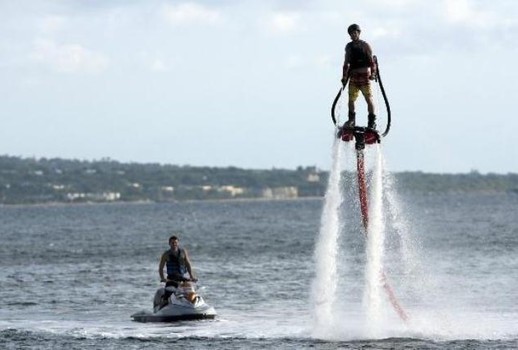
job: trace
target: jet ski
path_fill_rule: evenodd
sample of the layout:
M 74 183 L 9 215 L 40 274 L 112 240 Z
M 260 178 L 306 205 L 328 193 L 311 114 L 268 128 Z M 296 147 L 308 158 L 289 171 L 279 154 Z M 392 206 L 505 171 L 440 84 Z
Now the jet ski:
M 216 315 L 215 309 L 207 304 L 202 297 L 198 294 L 196 285 L 192 282 L 181 282 L 177 287 L 171 286 L 159 288 L 155 294 L 153 302 L 153 312 L 145 311 L 138 312 L 130 316 L 134 321 L 141 322 L 170 322 L 186 320 L 214 319 Z

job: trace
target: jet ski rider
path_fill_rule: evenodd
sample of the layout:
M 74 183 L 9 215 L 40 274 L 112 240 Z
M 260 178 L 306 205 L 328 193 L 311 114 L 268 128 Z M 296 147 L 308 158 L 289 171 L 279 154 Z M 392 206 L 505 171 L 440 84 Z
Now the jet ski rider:
M 160 281 L 166 283 L 166 287 L 171 286 L 177 288 L 181 282 L 190 281 L 196 282 L 197 280 L 192 270 L 191 264 L 187 250 L 179 246 L 179 240 L 177 236 L 174 235 L 169 238 L 169 243 L 170 249 L 164 252 L 161 257 L 159 265 L 159 269 Z M 167 279 L 164 278 L 164 266 L 166 266 L 167 274 Z M 187 272 L 190 278 L 185 277 Z

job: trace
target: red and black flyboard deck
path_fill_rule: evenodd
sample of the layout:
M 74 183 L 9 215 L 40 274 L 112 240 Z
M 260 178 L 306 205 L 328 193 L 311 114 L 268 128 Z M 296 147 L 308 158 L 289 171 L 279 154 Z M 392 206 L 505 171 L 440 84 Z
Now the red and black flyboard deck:
M 341 127 L 338 132 L 337 137 L 343 141 L 348 142 L 355 140 L 357 150 L 364 149 L 365 145 L 369 145 L 377 143 L 380 143 L 381 139 L 379 134 L 377 130 L 364 127 L 355 127 L 351 128 L 347 127 Z

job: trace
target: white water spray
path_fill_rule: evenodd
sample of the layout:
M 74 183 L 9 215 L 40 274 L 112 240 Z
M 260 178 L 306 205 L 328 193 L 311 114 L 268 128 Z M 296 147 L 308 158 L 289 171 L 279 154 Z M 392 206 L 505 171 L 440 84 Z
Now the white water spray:
M 314 336 L 319 337 L 325 337 L 328 330 L 334 323 L 333 314 L 333 308 L 336 299 L 337 281 L 337 266 L 338 240 L 340 229 L 340 206 L 343 200 L 343 196 L 340 187 L 341 163 L 341 140 L 335 139 L 333 147 L 332 167 L 325 196 L 319 235 L 315 251 L 316 276 L 313 282 L 312 291 L 313 317 L 314 324 L 313 327 Z
M 388 216 L 386 219 L 388 224 L 392 224 L 393 234 L 392 240 L 397 240 L 399 247 L 397 259 L 403 263 L 402 269 L 405 276 L 410 276 L 418 272 L 421 269 L 419 265 L 420 261 L 417 256 L 419 252 L 419 242 L 417 242 L 410 237 L 410 225 L 403 213 L 402 206 L 393 185 L 395 181 L 392 175 L 384 172 L 383 177 L 385 207 L 387 208 L 386 213 Z M 420 275 L 419 279 L 423 279 L 423 275 Z
M 382 199 L 383 186 L 382 181 L 382 171 L 381 152 L 377 144 L 375 150 L 376 163 L 374 167 L 370 185 L 369 212 L 370 216 L 367 231 L 367 236 L 366 253 L 367 257 L 365 271 L 365 280 L 364 303 L 369 333 L 374 333 L 382 327 L 380 327 L 383 317 L 383 266 L 384 244 L 384 227 Z M 373 337 L 377 334 L 371 334 Z
M 345 158 L 354 153 L 353 143 L 345 144 L 336 139 L 333 148 L 333 161 L 324 202 L 319 235 L 315 250 L 316 275 L 312 287 L 313 337 L 327 339 L 339 339 L 344 335 L 352 332 L 362 337 L 375 338 L 390 336 L 390 332 L 408 323 L 408 315 L 398 300 L 399 283 L 395 283 L 398 288 L 393 289 L 384 264 L 390 254 L 401 254 L 401 249 L 406 249 L 407 242 L 400 242 L 398 252 L 390 252 L 392 242 L 387 236 L 387 229 L 405 230 L 405 222 L 400 222 L 398 215 L 398 208 L 389 208 L 396 201 L 392 195 L 389 199 L 385 193 L 384 164 L 380 144 L 371 145 L 362 151 L 365 153 L 356 159 L 362 161 L 356 172 L 359 180 L 354 181 L 354 172 L 342 173 Z M 344 269 L 345 256 L 343 250 L 346 246 L 352 249 L 353 255 L 360 254 L 350 262 L 354 264 L 364 259 L 364 269 Z M 367 193 L 368 215 L 362 216 L 360 194 L 356 189 L 360 182 L 366 180 L 368 189 Z M 337 286 L 343 286 L 337 282 L 345 282 L 347 293 L 340 293 Z M 361 304 L 346 302 L 363 296 Z M 354 253 L 355 247 L 363 246 L 364 242 L 365 256 L 362 251 Z M 403 240 L 404 232 L 397 232 L 398 239 Z M 345 241 L 339 243 L 339 238 L 343 232 Z M 369 159 L 370 166 L 366 167 L 363 161 Z M 362 218 L 367 227 L 362 227 L 360 223 Z M 361 311 L 356 309 L 354 305 L 362 306 Z M 391 323 L 399 318 L 402 323 Z M 411 252 L 404 252 L 406 256 L 411 257 Z M 363 180 L 358 175 L 358 171 L 362 172 Z M 400 267 L 401 261 L 396 260 L 396 265 Z M 395 281 L 401 282 L 401 274 Z M 339 280 L 345 276 L 346 281 Z M 366 237 L 361 237 L 363 231 Z

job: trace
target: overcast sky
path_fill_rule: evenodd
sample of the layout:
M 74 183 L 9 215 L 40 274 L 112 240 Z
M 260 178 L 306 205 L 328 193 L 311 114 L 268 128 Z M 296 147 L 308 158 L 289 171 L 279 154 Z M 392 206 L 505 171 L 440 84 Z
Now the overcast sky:
M 368 41 L 379 58 L 382 78 L 392 108 L 392 131 L 382 143 L 389 170 L 452 173 L 473 171 L 503 173 L 518 172 L 518 118 L 514 103 L 518 101 L 517 81 L 518 1 L 510 0 L 361 0 L 195 0 L 191 1 L 83 0 L 0 0 L 0 122 L 0 154 L 28 157 L 54 157 L 95 160 L 106 157 L 123 162 L 149 162 L 201 166 L 234 166 L 246 168 L 294 168 L 300 165 L 329 169 L 334 128 L 330 116 L 330 105 L 339 88 L 348 24 L 357 23 L 362 27 L 362 39 Z M 357 103 L 358 123 L 366 123 L 366 105 L 362 99 Z M 387 117 L 378 91 L 379 123 L 382 128 Z

